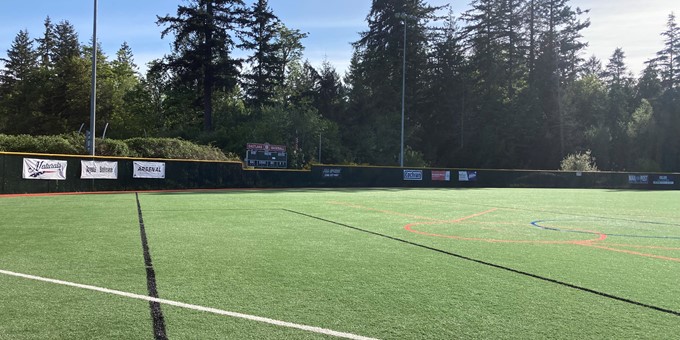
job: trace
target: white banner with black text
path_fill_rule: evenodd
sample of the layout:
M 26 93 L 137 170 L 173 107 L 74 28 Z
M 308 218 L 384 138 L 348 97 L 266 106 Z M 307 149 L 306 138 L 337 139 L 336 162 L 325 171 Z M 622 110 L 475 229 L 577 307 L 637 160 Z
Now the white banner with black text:
M 94 161 L 87 161 L 81 160 L 81 179 L 117 179 L 118 171 L 118 162 Z
M 67 161 L 39 159 L 23 158 L 23 166 L 22 177 L 25 179 L 50 180 L 66 180 Z
M 133 178 L 142 178 L 165 179 L 165 162 L 153 162 L 137 161 L 133 161 Z

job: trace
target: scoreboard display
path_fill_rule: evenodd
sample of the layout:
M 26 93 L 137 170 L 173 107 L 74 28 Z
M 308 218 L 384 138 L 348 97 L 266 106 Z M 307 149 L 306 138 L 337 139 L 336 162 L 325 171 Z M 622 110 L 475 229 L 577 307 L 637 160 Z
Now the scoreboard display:
M 286 147 L 282 145 L 273 145 L 266 143 L 248 143 L 247 146 L 246 156 L 245 158 L 247 166 L 262 168 L 287 168 L 287 158 Z

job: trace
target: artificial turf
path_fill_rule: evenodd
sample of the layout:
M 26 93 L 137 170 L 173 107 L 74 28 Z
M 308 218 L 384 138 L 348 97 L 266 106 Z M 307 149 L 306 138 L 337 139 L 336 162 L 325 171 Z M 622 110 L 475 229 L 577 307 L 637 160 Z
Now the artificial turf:
M 160 298 L 373 337 L 388 339 L 512 338 L 676 338 L 680 330 L 680 212 L 676 209 L 679 193 L 671 191 L 550 190 L 544 189 L 350 189 L 342 190 L 285 190 L 194 193 L 143 193 L 138 195 Z M 148 293 L 135 194 L 0 198 L 0 269 L 108 288 L 144 295 Z M 153 338 L 148 302 L 0 275 L 0 339 L 69 338 Z M 163 305 L 168 338 L 324 338 L 328 336 L 304 331 Z

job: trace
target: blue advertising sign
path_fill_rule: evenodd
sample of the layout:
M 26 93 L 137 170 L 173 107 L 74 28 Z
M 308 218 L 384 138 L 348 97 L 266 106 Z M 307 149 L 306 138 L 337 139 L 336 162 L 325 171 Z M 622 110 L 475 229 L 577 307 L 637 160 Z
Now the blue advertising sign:
M 423 170 L 403 170 L 403 180 L 408 181 L 422 181 L 423 179 Z
M 649 182 L 649 175 L 630 175 L 628 176 L 629 180 L 629 184 L 648 184 Z
M 322 172 L 322 177 L 325 178 L 339 178 L 341 177 L 342 169 L 340 168 L 324 168 Z
M 675 183 L 673 177 L 668 175 L 657 175 L 659 176 L 654 176 L 653 182 L 652 183 L 656 185 L 674 185 Z
M 459 171 L 459 181 L 462 182 L 472 182 L 477 180 L 477 172 L 475 171 Z

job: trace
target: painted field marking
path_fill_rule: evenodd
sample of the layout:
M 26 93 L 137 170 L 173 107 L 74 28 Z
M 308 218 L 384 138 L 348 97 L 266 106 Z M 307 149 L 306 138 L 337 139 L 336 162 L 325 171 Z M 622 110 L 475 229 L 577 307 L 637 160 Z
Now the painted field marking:
M 285 209 L 283 210 L 320 221 L 384 238 L 420 248 L 425 249 L 467 261 L 517 274 L 533 278 L 555 284 L 619 301 L 665 313 L 671 314 L 675 316 L 680 316 L 680 311 L 677 311 L 656 306 L 643 303 L 629 299 L 562 281 L 531 273 L 478 259 L 436 248 L 396 237 L 357 227 L 301 212 Z
M 335 201 L 329 201 L 330 204 L 337 205 L 359 209 L 378 212 L 390 215 L 408 217 L 433 221 L 440 222 L 445 222 L 445 220 L 438 219 L 429 217 L 409 214 L 402 213 L 394 211 L 379 209 L 367 207 L 360 205 L 350 203 Z
M 284 327 L 297 329 L 320 334 L 349 339 L 362 340 L 377 340 L 374 338 L 366 337 L 350 333 L 341 332 L 328 329 L 283 321 L 252 315 L 218 309 L 174 301 L 110 289 L 89 285 L 81 284 L 65 281 L 9 271 L 0 269 L 0 274 L 27 279 L 56 284 L 83 289 L 145 301 L 154 302 L 177 307 L 199 311 L 220 315 L 249 320 Z
M 350 203 L 335 201 L 331 201 L 328 203 L 352 208 L 373 211 L 391 215 L 427 220 L 427 222 L 416 222 L 405 225 L 404 229 L 410 232 L 421 235 L 441 238 L 445 238 L 466 241 L 473 241 L 493 243 L 539 244 L 570 244 L 575 245 L 588 246 L 604 250 L 670 261 L 676 262 L 680 262 L 678 258 L 645 253 L 610 247 L 613 246 L 630 246 L 613 244 L 606 246 L 597 243 L 607 239 L 609 235 L 598 231 L 586 230 L 557 228 L 540 226 L 537 223 L 542 221 L 535 221 L 530 224 L 545 230 L 566 231 L 587 234 L 592 234 L 596 238 L 581 240 L 565 240 L 561 241 L 553 240 L 519 240 L 497 239 L 466 237 L 461 236 L 440 234 L 427 232 L 415 229 L 414 227 L 420 225 L 449 224 L 455 224 L 500 210 L 500 208 L 494 208 L 481 212 L 453 220 L 446 220 L 423 216 L 402 213 L 394 211 L 372 208 Z M 678 250 L 678 248 L 648 247 L 640 246 L 640 248 L 652 248 L 670 250 Z
M 592 247 L 605 250 L 634 255 L 670 261 L 676 262 L 680 262 L 680 258 L 676 258 L 664 256 L 653 254 L 644 253 L 622 249 L 604 246 L 605 245 L 587 244 L 583 244 L 586 246 Z

